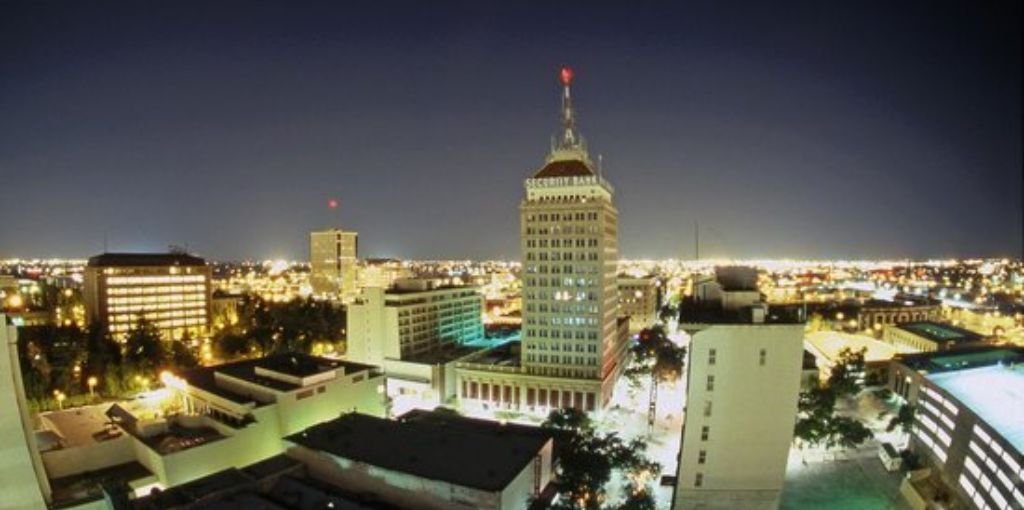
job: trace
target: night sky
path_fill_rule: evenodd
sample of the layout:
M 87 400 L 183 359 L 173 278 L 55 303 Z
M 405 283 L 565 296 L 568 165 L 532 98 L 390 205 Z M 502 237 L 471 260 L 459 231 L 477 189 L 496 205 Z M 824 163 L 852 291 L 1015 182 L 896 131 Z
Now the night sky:
M 1018 255 L 1021 241 L 1021 2 L 815 2 L 782 6 L 775 2 L 675 2 L 677 10 L 596 7 L 594 2 L 544 2 L 496 7 L 493 2 L 435 3 L 299 4 L 295 2 L 34 2 L 0 4 L 0 256 L 89 256 L 102 251 L 105 236 L 111 251 L 161 250 L 174 243 L 214 259 L 306 258 L 308 230 L 336 225 L 359 231 L 361 255 L 418 258 L 518 258 L 518 208 L 523 180 L 541 165 L 558 122 L 558 67 L 567 63 L 577 71 L 574 92 L 582 132 L 618 192 L 621 252 L 626 257 L 692 257 L 694 221 L 701 222 L 702 255 L 741 257 L 872 258 Z M 331 197 L 342 203 L 336 212 L 326 208 Z

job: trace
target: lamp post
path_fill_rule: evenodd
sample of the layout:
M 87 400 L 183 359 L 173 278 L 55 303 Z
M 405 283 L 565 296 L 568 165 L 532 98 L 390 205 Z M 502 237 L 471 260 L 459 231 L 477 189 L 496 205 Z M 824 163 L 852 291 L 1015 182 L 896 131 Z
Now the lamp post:
M 91 398 L 95 398 L 95 390 L 94 390 L 98 383 L 98 379 L 94 376 L 90 376 L 87 380 L 87 384 L 89 388 Z
M 54 396 L 58 403 L 59 409 L 63 411 L 63 401 L 65 400 L 66 396 L 66 395 L 59 390 L 54 390 Z

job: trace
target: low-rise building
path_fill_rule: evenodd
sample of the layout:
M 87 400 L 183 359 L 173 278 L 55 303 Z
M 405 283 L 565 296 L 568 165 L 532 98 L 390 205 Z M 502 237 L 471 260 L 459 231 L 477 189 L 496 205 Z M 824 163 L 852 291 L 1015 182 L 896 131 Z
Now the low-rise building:
M 924 352 L 941 351 L 979 345 L 985 340 L 981 335 L 968 330 L 947 324 L 929 321 L 922 322 L 912 322 L 887 326 L 883 331 L 883 340 L 902 352 Z
M 905 480 L 903 491 L 919 503 L 936 506 L 935 495 L 954 495 L 962 508 L 985 509 L 1024 508 L 1024 373 L 1024 348 L 987 346 L 960 350 L 901 355 L 894 361 L 889 382 L 890 389 L 915 407 L 915 413 L 909 448 L 923 460 L 928 470 Z M 940 507 L 952 508 L 946 500 Z
M 891 360 L 899 351 L 894 345 L 876 339 L 870 336 L 832 331 L 818 331 L 805 334 L 804 340 L 805 348 L 814 355 L 821 380 L 827 379 L 831 373 L 832 367 L 841 360 L 844 351 L 857 352 L 863 351 L 865 364 L 865 378 L 880 384 L 888 379 L 887 373 Z
M 107 479 L 114 478 L 126 483 L 134 496 L 145 496 L 154 488 L 162 489 L 177 486 L 225 469 L 254 463 L 284 452 L 283 437 L 344 413 L 358 412 L 381 416 L 385 414 L 383 371 L 376 367 L 294 353 L 289 353 L 187 371 L 179 375 L 163 374 L 164 387 L 127 401 L 46 414 L 40 419 L 46 428 L 39 436 L 50 438 L 41 455 L 48 476 L 68 499 L 94 500 L 102 496 L 95 485 L 102 481 L 94 474 L 108 472 Z M 95 487 L 86 487 L 90 479 Z
M 942 304 L 940 300 L 922 296 L 898 294 L 891 299 L 869 299 L 860 304 L 857 318 L 859 330 L 879 330 L 887 326 L 906 323 L 925 321 L 937 321 L 941 316 L 941 310 Z
M 629 328 L 630 334 L 634 334 L 645 328 L 650 326 L 658 320 L 658 312 L 661 304 L 660 285 L 657 279 L 653 276 L 635 277 L 621 275 L 618 277 L 619 303 L 619 317 L 629 317 Z
M 84 272 L 84 297 L 87 320 L 91 323 L 99 323 L 117 338 L 124 338 L 140 319 L 148 320 L 168 339 L 180 339 L 186 334 L 195 339 L 208 336 L 211 313 L 211 270 L 204 259 L 184 253 L 105 253 L 90 258 Z
M 287 437 L 289 455 L 306 465 L 312 477 L 339 488 L 374 494 L 384 502 L 403 509 L 430 510 L 527 510 L 531 497 L 541 494 L 552 478 L 553 437 L 543 429 L 457 417 L 439 417 L 434 413 L 414 413 L 394 421 L 353 413 L 312 427 Z

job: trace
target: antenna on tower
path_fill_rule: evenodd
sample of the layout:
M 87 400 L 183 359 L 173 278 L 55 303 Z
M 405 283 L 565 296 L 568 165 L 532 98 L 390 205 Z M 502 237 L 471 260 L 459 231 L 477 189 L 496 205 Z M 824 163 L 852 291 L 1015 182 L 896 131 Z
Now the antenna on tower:
M 599 176 L 603 176 L 602 170 L 603 162 L 603 156 L 602 154 L 598 154 L 598 163 L 597 167 L 598 173 Z

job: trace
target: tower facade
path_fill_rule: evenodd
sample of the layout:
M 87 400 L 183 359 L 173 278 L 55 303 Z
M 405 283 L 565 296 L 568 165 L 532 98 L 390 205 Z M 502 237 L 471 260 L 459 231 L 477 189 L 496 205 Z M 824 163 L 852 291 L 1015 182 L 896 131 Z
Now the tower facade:
M 315 231 L 310 233 L 310 261 L 311 269 L 310 282 L 314 293 L 319 294 L 331 295 L 344 301 L 349 301 L 356 295 L 358 233 L 336 229 L 329 229 L 322 231 Z
M 618 258 L 618 213 L 613 202 L 614 190 L 590 159 L 583 137 L 578 133 L 571 98 L 572 71 L 567 68 L 561 70 L 562 97 L 561 130 L 552 140 L 551 149 L 543 166 L 525 181 L 525 195 L 520 205 L 521 227 L 523 314 L 521 342 L 510 342 L 463 359 L 456 364 L 457 393 L 461 404 L 489 409 L 514 409 L 543 414 L 558 408 L 573 408 L 592 412 L 607 405 L 627 354 L 628 318 L 618 316 L 617 262 Z
M 627 343 L 618 319 L 618 291 L 616 278 L 618 255 L 618 212 L 614 203 L 614 188 L 602 177 L 590 158 L 583 138 L 577 130 L 571 95 L 572 71 L 564 67 L 560 75 L 563 88 L 560 132 L 554 138 L 544 165 L 525 181 L 525 196 L 520 204 L 523 295 L 522 365 L 526 374 L 600 382 L 600 391 L 585 397 L 603 404 L 610 397 L 612 387 L 621 371 Z M 594 407 L 588 401 L 578 407 Z

